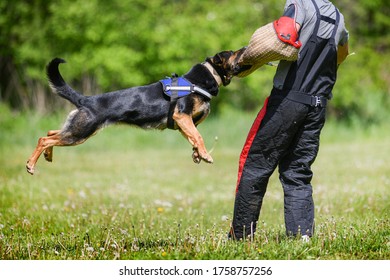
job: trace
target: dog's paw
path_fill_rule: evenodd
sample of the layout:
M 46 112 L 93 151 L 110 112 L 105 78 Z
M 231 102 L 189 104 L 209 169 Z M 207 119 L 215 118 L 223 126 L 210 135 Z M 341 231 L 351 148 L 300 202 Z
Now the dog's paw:
M 51 162 L 52 162 L 53 154 L 53 147 L 49 147 L 51 148 L 47 148 L 44 152 L 43 155 L 44 153 L 44 157 L 46 161 Z
M 198 164 L 200 163 L 202 159 L 199 154 L 197 149 L 195 148 L 194 147 L 192 156 L 194 163 Z
M 208 154 L 204 155 L 206 156 L 202 156 L 202 160 L 208 163 L 212 164 L 213 162 L 213 158 Z
M 31 163 L 28 161 L 27 160 L 26 168 L 28 173 L 32 175 L 34 175 L 35 169 L 34 171 L 34 166 L 29 164 Z
M 193 148 L 193 152 L 192 157 L 194 162 L 198 164 L 203 160 L 204 161 L 208 163 L 213 163 L 213 158 L 206 152 L 200 153 L 198 149 L 197 148 Z

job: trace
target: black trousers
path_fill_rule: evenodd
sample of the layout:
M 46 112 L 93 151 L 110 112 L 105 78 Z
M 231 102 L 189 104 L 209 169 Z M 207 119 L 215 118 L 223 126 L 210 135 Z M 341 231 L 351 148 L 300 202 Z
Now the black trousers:
M 279 169 L 279 177 L 283 187 L 284 195 L 284 212 L 287 235 L 312 235 L 314 230 L 314 207 L 311 181 L 313 174 L 311 170 L 311 166 L 317 155 L 319 148 L 320 133 L 325 121 L 326 108 L 320 107 L 313 107 L 292 101 L 285 98 L 274 90 L 268 99 L 268 103 L 256 119 L 247 140 L 241 155 L 234 209 L 234 214 L 230 234 L 232 238 L 240 239 L 254 234 L 269 179 L 278 165 Z

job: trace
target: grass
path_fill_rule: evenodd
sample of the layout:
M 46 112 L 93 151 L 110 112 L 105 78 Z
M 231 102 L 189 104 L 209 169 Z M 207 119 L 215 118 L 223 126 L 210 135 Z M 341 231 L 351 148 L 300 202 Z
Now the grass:
M 216 259 L 390 259 L 390 253 L 390 144 L 389 126 L 362 128 L 347 128 L 331 122 L 325 127 L 319 156 L 313 167 L 315 174 L 313 181 L 316 206 L 316 234 L 308 244 L 286 237 L 284 231 L 282 190 L 276 174 L 272 175 L 261 214 L 257 234 L 253 242 L 233 242 L 226 239 L 232 214 L 238 157 L 254 114 L 239 114 L 233 111 L 225 111 L 220 118 L 208 118 L 199 128 L 209 149 L 215 144 L 212 155 L 215 163 L 211 165 L 204 163 L 197 165 L 192 162 L 190 145 L 175 131 L 156 132 L 118 126 L 107 128 L 81 146 L 54 149 L 54 163 L 48 163 L 41 159 L 38 163 L 36 175 L 31 176 L 26 173 L 24 165 L 35 146 L 38 137 L 44 135 L 47 130 L 59 127 L 65 114 L 42 117 L 32 114 L 15 114 L 0 105 L 0 259 L 144 259 Z

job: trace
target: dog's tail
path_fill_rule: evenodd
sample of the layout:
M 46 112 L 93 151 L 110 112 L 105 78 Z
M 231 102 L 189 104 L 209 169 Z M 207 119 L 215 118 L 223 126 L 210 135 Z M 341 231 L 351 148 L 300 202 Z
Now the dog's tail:
M 66 61 L 60 58 L 54 58 L 47 66 L 47 75 L 49 80 L 49 84 L 54 92 L 64 98 L 68 100 L 76 106 L 79 107 L 81 106 L 81 101 L 86 97 L 72 88 L 63 80 L 63 79 L 59 71 L 58 67 L 60 63 L 65 63 Z

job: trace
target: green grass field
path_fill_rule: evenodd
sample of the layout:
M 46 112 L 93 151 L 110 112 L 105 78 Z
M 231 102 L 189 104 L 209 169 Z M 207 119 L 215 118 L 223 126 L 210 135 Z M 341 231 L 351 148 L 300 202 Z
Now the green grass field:
M 283 196 L 277 173 L 272 176 L 261 214 L 257 234 L 253 242 L 233 242 L 226 239 L 232 215 L 238 156 L 255 114 L 240 115 L 232 111 L 225 111 L 220 118 L 209 117 L 199 128 L 209 149 L 215 146 L 212 153 L 214 164 L 193 164 L 191 157 L 191 147 L 177 131 L 144 131 L 124 126 L 108 127 L 79 147 L 54 148 L 54 163 L 45 162 L 42 157 L 38 163 L 36 175 L 30 176 L 25 170 L 25 163 L 33 150 L 39 136 L 43 136 L 49 129 L 59 128 L 67 113 L 49 117 L 40 117 L 34 114 L 12 114 L 5 108 L 0 106 L 0 259 L 109 259 L 217 259 L 390 259 L 390 131 L 388 126 L 348 129 L 331 122 L 324 128 L 319 156 L 313 167 L 315 174 L 313 182 L 316 207 L 316 233 L 309 243 L 287 238 L 284 233 Z

